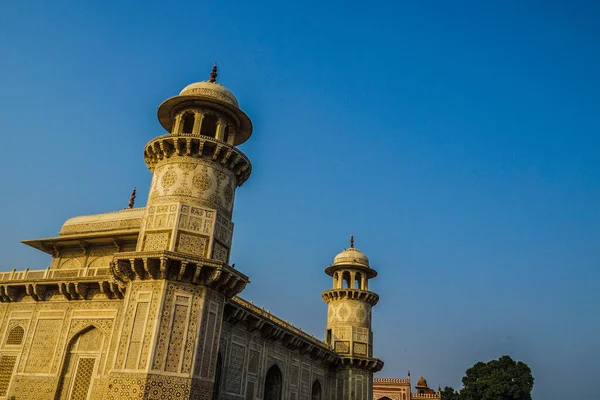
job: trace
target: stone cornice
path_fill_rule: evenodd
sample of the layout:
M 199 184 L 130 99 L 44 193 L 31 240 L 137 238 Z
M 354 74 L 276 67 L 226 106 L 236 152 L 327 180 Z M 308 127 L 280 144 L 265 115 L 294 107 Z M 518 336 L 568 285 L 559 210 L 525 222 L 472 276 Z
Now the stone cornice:
M 240 186 L 250 177 L 252 167 L 248 158 L 239 150 L 233 146 L 211 137 L 198 135 L 196 136 L 181 134 L 176 135 L 168 134 L 153 139 L 146 146 L 144 152 L 144 158 L 149 169 L 153 172 L 157 163 L 162 160 L 174 156 L 187 156 L 205 159 L 212 162 L 218 163 L 233 171 L 237 179 L 237 185 Z
M 318 360 L 325 364 L 337 364 L 339 361 L 339 356 L 329 348 L 327 344 L 312 336 L 307 334 L 296 327 L 247 301 L 236 296 L 227 301 L 224 316 L 225 320 L 231 324 L 244 326 L 247 331 L 251 332 L 258 331 L 262 336 L 268 340 L 280 342 L 284 346 L 292 350 L 297 350 L 302 354 L 309 354 L 313 359 Z
M 340 359 L 340 365 L 343 366 L 355 368 L 368 370 L 374 373 L 380 371 L 383 367 L 384 364 L 382 360 L 376 358 L 366 357 L 356 357 L 358 356 L 346 357 L 342 356 Z
M 323 292 L 322 297 L 324 301 L 328 303 L 332 301 L 343 299 L 352 299 L 364 301 L 370 304 L 370 305 L 375 306 L 379 300 L 379 297 L 376 293 L 368 291 L 355 289 L 349 289 L 345 288 L 343 289 L 333 289 Z
M 115 255 L 110 268 L 116 279 L 124 283 L 136 280 L 147 280 L 166 279 L 189 283 L 196 285 L 203 285 L 213 288 L 227 297 L 231 297 L 242 291 L 249 281 L 247 276 L 220 261 L 193 256 L 185 253 L 166 251 L 155 251 L 151 252 L 123 252 Z

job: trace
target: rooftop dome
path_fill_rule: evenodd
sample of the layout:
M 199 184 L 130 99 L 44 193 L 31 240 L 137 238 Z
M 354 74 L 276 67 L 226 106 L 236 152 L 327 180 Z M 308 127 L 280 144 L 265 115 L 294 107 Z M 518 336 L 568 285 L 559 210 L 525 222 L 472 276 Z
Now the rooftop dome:
M 422 389 L 428 388 L 428 387 L 426 379 L 423 376 L 419 378 L 416 386 L 414 387 L 417 388 L 424 388 Z
M 187 86 L 180 92 L 179 96 L 199 96 L 206 97 L 225 102 L 238 108 L 238 102 L 235 96 L 225 87 L 215 82 L 207 81 L 202 81 L 200 82 L 193 83 Z
M 360 266 L 364 267 L 369 268 L 369 259 L 365 254 L 354 248 L 354 237 L 350 235 L 350 247 L 342 251 L 342 252 L 335 256 L 332 266 L 344 265 L 345 266 Z
M 358 265 L 366 267 L 369 267 L 369 260 L 367 256 L 363 253 L 353 247 L 351 247 L 344 250 L 335 257 L 332 265 Z

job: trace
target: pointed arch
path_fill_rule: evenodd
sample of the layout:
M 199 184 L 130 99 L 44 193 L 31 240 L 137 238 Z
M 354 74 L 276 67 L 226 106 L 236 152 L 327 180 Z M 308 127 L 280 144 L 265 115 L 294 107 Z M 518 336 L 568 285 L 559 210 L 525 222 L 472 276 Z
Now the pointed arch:
M 22 344 L 25 332 L 23 327 L 19 325 L 17 325 L 9 331 L 5 344 L 8 345 L 20 346 Z
M 104 346 L 105 336 L 101 330 L 92 325 L 89 325 L 78 332 L 69 342 L 62 367 L 57 394 L 57 398 L 78 399 L 90 399 L 94 376 L 98 367 Z
M 267 372 L 265 379 L 264 400 L 282 400 L 283 376 L 280 369 L 277 364 L 273 364 Z
M 313 382 L 312 389 L 311 400 L 322 400 L 322 390 L 321 385 L 318 379 Z

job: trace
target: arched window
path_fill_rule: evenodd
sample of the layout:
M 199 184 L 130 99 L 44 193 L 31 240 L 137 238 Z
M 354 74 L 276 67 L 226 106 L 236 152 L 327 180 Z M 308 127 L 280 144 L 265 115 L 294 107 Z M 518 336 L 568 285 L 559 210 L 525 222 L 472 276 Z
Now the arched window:
M 7 337 L 6 344 L 7 345 L 21 345 L 23 340 L 24 334 L 24 329 L 20 326 L 16 326 L 9 332 Z
M 403 400 L 406 400 L 407 398 L 407 397 L 406 393 L 403 393 L 402 396 Z
M 281 371 L 277 365 L 273 365 L 267 372 L 265 380 L 264 400 L 282 400 L 282 383 L 283 381 Z
M 181 129 L 181 133 L 185 133 L 190 134 L 193 132 L 194 123 L 195 121 L 195 117 L 194 113 L 190 112 L 186 112 L 182 117 L 181 124 L 182 128 Z
M 104 335 L 97 329 L 92 327 L 80 333 L 71 340 L 64 361 L 59 383 L 59 396 L 56 398 L 81 399 L 90 399 L 93 380 L 102 351 L 104 343 Z
M 357 289 L 362 289 L 362 274 L 360 273 L 356 273 L 355 279 L 355 283 L 354 288 Z
M 312 387 L 312 395 L 311 400 L 322 400 L 322 392 L 320 382 L 317 380 L 315 380 Z
M 216 115 L 210 114 L 205 114 L 203 118 L 201 127 L 200 131 L 200 135 L 216 138 L 218 119 Z
M 218 400 L 219 396 L 220 387 L 222 371 L 222 359 L 221 352 L 219 351 L 217 356 L 217 360 L 215 378 L 213 390 L 213 400 Z
M 348 271 L 344 271 L 342 274 L 342 287 L 345 288 L 351 288 L 351 277 L 349 272 Z

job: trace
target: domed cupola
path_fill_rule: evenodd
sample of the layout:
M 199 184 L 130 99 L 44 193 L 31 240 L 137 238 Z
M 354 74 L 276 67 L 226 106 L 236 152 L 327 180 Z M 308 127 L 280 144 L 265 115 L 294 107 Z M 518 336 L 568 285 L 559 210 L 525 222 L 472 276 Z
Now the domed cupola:
M 203 136 L 213 138 L 225 143 L 236 146 L 245 142 L 250 136 L 252 132 L 252 123 L 246 114 L 239 108 L 238 101 L 232 92 L 216 81 L 217 75 L 217 67 L 215 63 L 210 76 L 210 80 L 193 83 L 185 87 L 178 96 L 171 97 L 160 105 L 158 111 L 158 119 L 163 128 L 174 135 Z
M 371 268 L 368 257 L 363 253 L 354 247 L 354 237 L 350 236 L 350 247 L 345 249 L 335 256 L 332 264 L 325 269 L 326 273 L 334 278 L 334 288 L 342 288 L 346 283 L 344 280 L 352 276 L 351 282 L 347 282 L 347 288 L 351 288 L 368 290 L 368 280 L 377 276 L 377 271 Z M 357 279 L 359 284 L 354 284 Z

